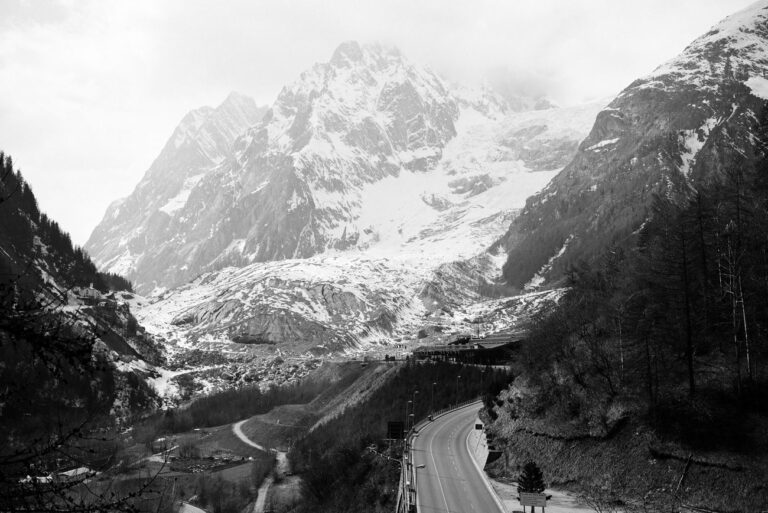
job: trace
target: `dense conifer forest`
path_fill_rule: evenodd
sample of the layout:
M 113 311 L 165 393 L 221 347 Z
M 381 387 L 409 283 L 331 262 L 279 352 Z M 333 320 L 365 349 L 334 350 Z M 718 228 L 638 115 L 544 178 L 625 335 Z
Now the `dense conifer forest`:
M 132 290 L 131 283 L 117 274 L 100 272 L 83 249 L 74 245 L 69 235 L 61 229 L 58 223 L 41 211 L 31 187 L 19 170 L 14 169 L 12 157 L 0 151 L 0 208 L 2 212 L 0 219 L 0 243 L 5 250 L 13 249 L 13 254 L 0 255 L 0 276 L 4 283 L 26 279 L 31 274 L 30 267 L 34 265 L 35 260 L 45 260 L 47 269 L 62 286 L 71 287 L 78 286 L 85 287 L 90 285 L 103 292 L 111 290 Z
M 768 450 L 760 426 L 768 413 L 767 377 L 768 333 L 768 174 L 764 161 L 756 168 L 734 168 L 717 181 L 683 195 L 658 195 L 653 201 L 651 218 L 642 227 L 635 247 L 613 247 L 595 262 L 574 264 L 568 272 L 569 290 L 558 307 L 542 313 L 536 320 L 525 354 L 523 372 L 540 387 L 541 401 L 557 406 L 564 419 L 581 418 L 585 423 L 606 415 L 613 404 L 642 404 L 641 410 L 662 434 L 694 447 L 709 449 Z

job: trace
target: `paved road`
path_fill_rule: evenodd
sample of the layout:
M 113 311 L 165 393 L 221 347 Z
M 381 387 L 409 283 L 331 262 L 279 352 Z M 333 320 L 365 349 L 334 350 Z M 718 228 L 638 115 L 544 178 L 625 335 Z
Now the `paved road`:
M 414 441 L 414 463 L 416 467 L 417 504 L 419 513 L 498 513 L 503 511 L 486 485 L 482 474 L 468 451 L 467 438 L 474 425 L 480 405 L 476 404 L 447 414 L 424 426 Z M 417 468 L 422 464 L 425 468 Z

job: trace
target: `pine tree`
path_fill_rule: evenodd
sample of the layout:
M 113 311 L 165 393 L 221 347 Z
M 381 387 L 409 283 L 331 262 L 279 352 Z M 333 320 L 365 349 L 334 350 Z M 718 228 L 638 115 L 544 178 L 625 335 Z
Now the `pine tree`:
M 525 464 L 518 480 L 518 493 L 526 492 L 527 493 L 542 493 L 546 488 L 543 478 L 543 473 L 534 461 L 528 461 Z

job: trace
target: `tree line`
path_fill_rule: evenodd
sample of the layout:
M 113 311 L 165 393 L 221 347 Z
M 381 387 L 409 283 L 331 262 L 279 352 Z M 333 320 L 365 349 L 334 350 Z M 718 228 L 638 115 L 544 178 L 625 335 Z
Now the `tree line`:
M 113 273 L 100 272 L 84 250 L 73 244 L 68 233 L 61 229 L 58 223 L 40 211 L 38 204 L 31 187 L 20 171 L 15 169 L 12 157 L 0 151 L 0 204 L 3 214 L 0 218 L 0 243 L 17 262 L 13 263 L 0 259 L 3 266 L 0 270 L 6 279 L 15 278 L 25 273 L 24 265 L 35 260 L 44 252 L 44 259 L 49 265 L 49 271 L 63 283 L 73 286 L 93 286 L 104 293 L 110 290 L 125 290 L 132 291 L 132 284 L 123 277 Z
M 288 404 L 306 404 L 325 394 L 333 394 L 342 390 L 358 377 L 360 373 L 351 373 L 339 379 L 309 377 L 293 383 L 262 388 L 257 384 L 222 390 L 196 399 L 187 405 L 157 413 L 137 423 L 135 427 L 138 438 L 143 442 L 148 443 L 158 436 L 189 431 L 195 428 L 210 427 L 231 423 L 255 415 L 267 413 L 276 406 Z

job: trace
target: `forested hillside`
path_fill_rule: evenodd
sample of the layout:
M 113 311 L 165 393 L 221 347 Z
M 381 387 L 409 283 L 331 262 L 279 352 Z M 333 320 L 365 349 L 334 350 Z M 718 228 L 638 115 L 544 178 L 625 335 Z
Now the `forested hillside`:
M 347 409 L 340 416 L 316 427 L 296 442 L 289 455 L 293 468 L 301 473 L 304 483 L 304 501 L 293 513 L 316 512 L 385 512 L 394 510 L 400 472 L 401 442 L 385 440 L 388 421 L 402 421 L 410 406 L 415 424 L 432 412 L 469 399 L 488 396 L 488 401 L 512 379 L 508 372 L 446 363 L 418 364 L 412 362 L 402 367 L 383 387 L 377 390 L 364 402 Z
M 603 501 L 645 500 L 657 507 L 686 504 L 745 511 L 768 501 L 764 484 L 768 474 L 768 235 L 768 166 L 765 158 L 750 163 L 746 156 L 721 177 L 687 194 L 655 196 L 649 217 L 634 246 L 608 248 L 596 262 L 573 265 L 566 274 L 571 288 L 557 307 L 538 316 L 525 350 L 519 376 L 512 387 L 502 394 L 494 411 L 499 417 L 494 428 L 509 441 L 509 464 L 527 456 L 541 458 L 547 470 L 560 481 L 576 480 L 582 490 L 604 490 Z M 616 465 L 607 462 L 604 470 L 595 474 L 586 462 L 592 453 L 608 454 L 634 450 L 638 457 Z M 645 464 L 660 459 L 671 460 L 666 472 Z M 687 487 L 673 491 L 675 482 L 685 479 Z M 536 443 L 529 433 L 546 435 Z
M 131 283 L 118 275 L 100 272 L 82 248 L 74 246 L 68 234 L 59 227 L 58 223 L 40 211 L 31 187 L 18 170 L 14 170 L 12 158 L 0 151 L 0 208 L 2 212 L 0 219 L 0 279 L 4 284 L 18 281 L 31 282 L 41 278 L 40 273 L 33 268 L 39 265 L 54 280 L 69 287 L 90 285 L 103 292 L 111 290 L 132 290 Z
M 133 411 L 139 411 L 155 406 L 154 394 L 140 375 L 130 371 L 131 361 L 160 362 L 161 356 L 153 341 L 144 334 L 127 306 L 90 288 L 90 284 L 104 292 L 114 289 L 130 289 L 130 283 L 118 276 L 100 273 L 82 249 L 73 246 L 69 236 L 60 229 L 57 223 L 41 212 L 29 185 L 14 167 L 11 158 L 0 153 L 0 367 L 0 497 L 0 510 L 41 511 L 76 505 L 83 511 L 128 507 L 127 503 L 101 497 L 87 497 L 76 490 L 87 474 L 65 484 L 22 480 L 28 475 L 46 475 L 78 467 L 99 468 L 110 464 L 116 441 L 106 434 L 111 433 L 116 421 Z

